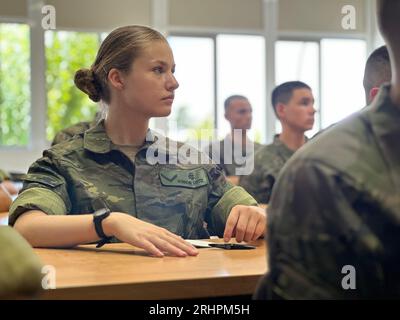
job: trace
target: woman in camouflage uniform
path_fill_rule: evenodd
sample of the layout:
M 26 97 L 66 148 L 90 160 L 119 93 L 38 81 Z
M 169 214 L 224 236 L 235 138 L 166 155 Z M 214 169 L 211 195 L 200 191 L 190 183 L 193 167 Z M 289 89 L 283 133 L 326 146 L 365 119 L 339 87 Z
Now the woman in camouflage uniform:
M 128 26 L 115 29 L 104 41 L 91 68 L 77 70 L 74 83 L 94 101 L 107 104 L 109 109 L 107 117 L 91 129 L 45 151 L 42 157 L 31 166 L 24 182 L 24 187 L 10 209 L 10 224 L 23 234 L 33 246 L 50 247 L 67 247 L 97 241 L 101 238 L 93 224 L 93 211 L 106 208 L 111 212 L 101 223 L 104 235 L 143 248 L 151 254 L 161 257 L 165 253 L 178 256 L 196 255 L 198 251 L 181 238 L 206 238 L 211 233 L 221 236 L 228 242 L 234 235 L 238 241 L 253 241 L 263 235 L 266 227 L 266 214 L 243 188 L 229 184 L 218 167 L 212 164 L 191 164 L 172 152 L 170 146 L 173 142 L 158 135 L 147 128 L 151 117 L 163 117 L 170 114 L 175 90 L 179 86 L 174 76 L 175 63 L 172 52 L 165 38 L 157 31 L 141 26 Z M 168 163 L 152 163 L 149 159 L 149 154 L 161 159 L 166 159 Z M 186 146 L 179 143 L 179 148 Z

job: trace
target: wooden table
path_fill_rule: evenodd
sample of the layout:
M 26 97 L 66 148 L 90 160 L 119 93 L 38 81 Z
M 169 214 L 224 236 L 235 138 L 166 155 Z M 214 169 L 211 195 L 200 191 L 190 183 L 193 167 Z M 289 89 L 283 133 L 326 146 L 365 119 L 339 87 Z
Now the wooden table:
M 215 248 L 201 248 L 198 256 L 182 258 L 172 257 L 157 258 L 147 255 L 143 250 L 124 244 L 109 244 L 97 250 L 93 245 L 80 246 L 75 249 L 34 249 L 45 265 L 53 265 L 56 269 L 56 289 L 44 290 L 41 298 L 48 299 L 170 299 L 250 295 L 254 292 L 259 278 L 267 271 L 265 240 L 259 240 L 253 243 L 258 247 L 252 250 L 226 250 Z M 222 242 L 218 239 L 210 241 Z

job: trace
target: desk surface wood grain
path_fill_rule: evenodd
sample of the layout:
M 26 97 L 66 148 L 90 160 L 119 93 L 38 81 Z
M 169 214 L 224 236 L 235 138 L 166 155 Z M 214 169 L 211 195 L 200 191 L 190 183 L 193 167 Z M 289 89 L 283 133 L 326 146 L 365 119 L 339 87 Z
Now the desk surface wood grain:
M 156 258 L 150 256 L 142 250 L 126 244 L 109 244 L 97 250 L 94 245 L 80 246 L 74 249 L 34 249 L 44 264 L 54 266 L 56 271 L 56 289 L 44 290 L 40 298 L 49 299 L 169 299 L 192 298 L 244 295 L 252 295 L 260 278 L 267 270 L 265 240 L 259 240 L 253 243 L 258 247 L 252 250 L 226 250 L 215 248 L 209 248 L 199 249 L 199 256 L 182 258 L 172 257 Z M 223 242 L 219 239 L 211 241 Z

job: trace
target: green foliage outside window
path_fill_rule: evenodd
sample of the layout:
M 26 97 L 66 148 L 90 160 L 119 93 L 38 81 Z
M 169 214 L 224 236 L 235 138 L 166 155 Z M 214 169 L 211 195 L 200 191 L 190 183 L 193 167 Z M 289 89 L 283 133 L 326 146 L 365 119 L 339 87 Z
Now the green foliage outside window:
M 94 61 L 97 52 L 100 44 L 99 34 L 95 33 L 83 33 L 59 31 L 60 32 L 47 31 L 45 40 L 46 46 L 46 54 L 47 70 L 46 74 L 47 90 L 47 110 L 48 122 L 46 135 L 48 140 L 52 140 L 54 136 L 57 132 L 78 122 L 92 120 L 98 108 L 89 98 L 74 85 L 74 76 L 76 71 L 81 68 L 89 68 Z
M 29 141 L 30 111 L 30 58 L 29 35 L 29 27 L 26 25 L 5 23 L 0 25 L 0 145 L 7 146 L 20 146 L 27 145 Z

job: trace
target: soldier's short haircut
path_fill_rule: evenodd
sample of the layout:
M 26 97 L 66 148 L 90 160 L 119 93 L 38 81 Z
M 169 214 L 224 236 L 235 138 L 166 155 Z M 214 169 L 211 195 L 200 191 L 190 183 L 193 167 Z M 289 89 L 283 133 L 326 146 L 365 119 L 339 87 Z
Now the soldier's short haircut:
M 365 68 L 364 77 L 363 83 L 367 99 L 368 101 L 369 94 L 372 88 L 376 87 L 380 87 L 384 82 L 390 82 L 392 75 L 391 71 L 391 67 L 389 53 L 386 46 L 381 46 L 372 52 L 367 60 Z
M 238 99 L 242 100 L 246 100 L 248 101 L 247 97 L 246 97 L 242 95 L 232 95 L 228 97 L 224 102 L 224 107 L 225 111 L 227 111 L 232 101 Z
M 276 109 L 276 108 L 279 102 L 280 103 L 287 104 L 292 97 L 293 93 L 294 90 L 299 89 L 307 89 L 311 90 L 310 85 L 309 87 L 306 83 L 299 81 L 289 81 L 291 82 L 286 82 L 281 84 L 274 89 L 271 96 L 271 100 L 272 104 L 275 114 L 277 114 Z

